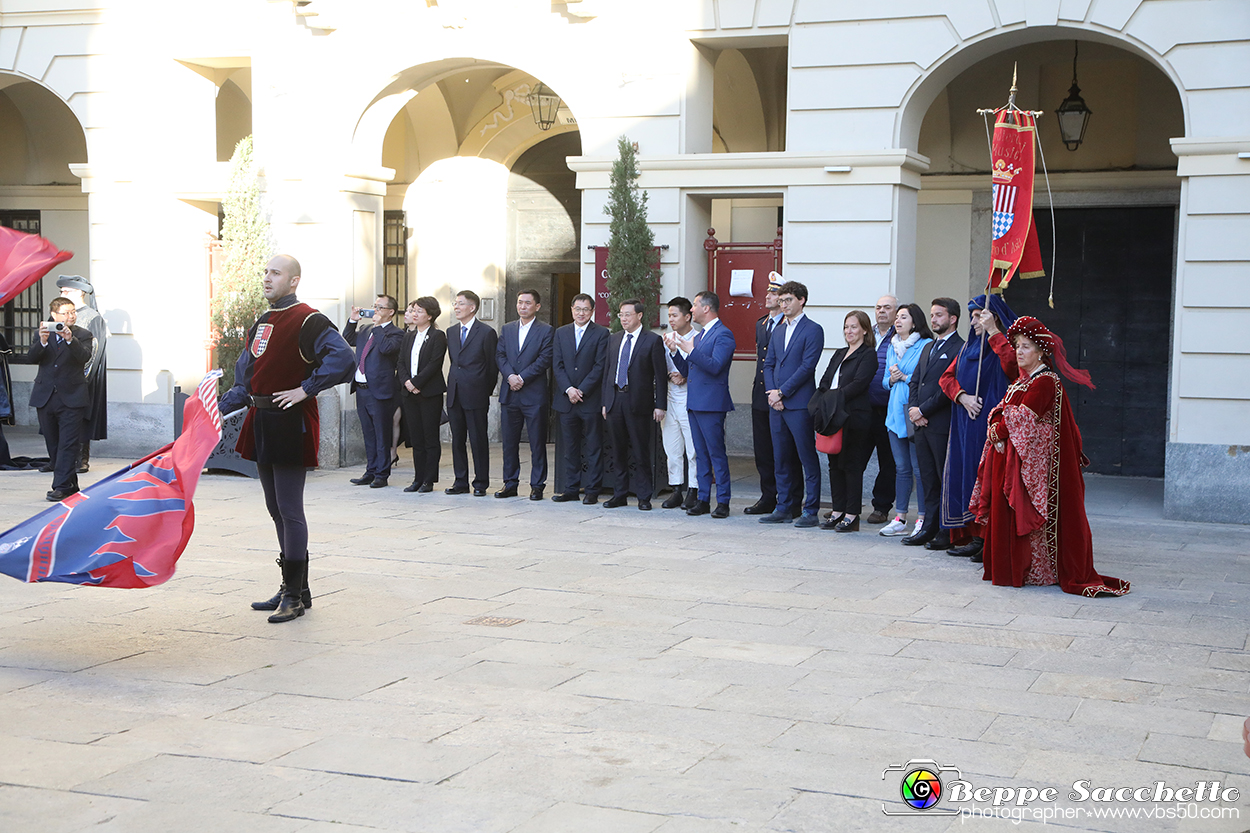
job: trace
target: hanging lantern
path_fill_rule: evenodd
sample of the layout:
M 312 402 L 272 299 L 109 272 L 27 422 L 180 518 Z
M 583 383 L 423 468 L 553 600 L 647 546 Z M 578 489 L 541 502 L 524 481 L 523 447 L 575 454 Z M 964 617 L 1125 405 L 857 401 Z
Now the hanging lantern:
M 561 103 L 560 97 L 544 84 L 540 82 L 527 97 L 535 122 L 542 131 L 550 130 L 557 118 L 557 113 Z
M 1079 51 L 1079 41 L 1074 52 L 1072 84 L 1068 96 L 1056 111 L 1059 123 L 1062 140 L 1069 151 L 1075 151 L 1082 142 L 1089 119 L 1092 114 L 1080 94 L 1080 89 L 1077 82 L 1077 55 Z

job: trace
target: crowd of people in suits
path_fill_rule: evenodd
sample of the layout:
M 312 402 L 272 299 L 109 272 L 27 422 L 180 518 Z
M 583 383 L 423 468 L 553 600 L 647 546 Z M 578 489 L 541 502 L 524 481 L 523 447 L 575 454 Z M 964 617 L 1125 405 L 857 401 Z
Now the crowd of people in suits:
M 632 494 L 643 511 L 653 508 L 657 422 L 671 491 L 661 508 L 725 519 L 730 513 L 731 488 L 725 434 L 726 413 L 734 409 L 728 377 L 736 346 L 734 332 L 719 319 L 720 298 L 710 290 L 666 302 L 668 329 L 662 337 L 645 326 L 646 304 L 635 298 L 619 304 L 619 333 L 594 322 L 595 298 L 580 293 L 571 301 L 572 322 L 556 329 L 540 319 L 541 293 L 529 288 L 517 293 L 516 318 L 497 331 L 477 319 L 481 299 L 469 289 L 456 294 L 448 331 L 439 330 L 440 303 L 427 295 L 409 303 L 398 328 L 396 299 L 380 294 L 372 310 L 354 308 L 342 335 L 356 348 L 357 366 L 353 386 L 366 447 L 367 469 L 351 483 L 383 488 L 397 459 L 392 426 L 402 424 L 413 455 L 414 477 L 405 492 L 431 492 L 438 479 L 441 423 L 450 426 L 454 479 L 445 493 L 486 496 L 490 480 L 487 422 L 491 397 L 498 389 L 504 481 L 495 498 L 520 497 L 522 435 L 530 446 L 529 500 L 543 500 L 548 478 L 547 439 L 551 412 L 561 429 L 560 487 L 551 500 L 596 505 L 601 491 L 613 491 L 603 506 L 620 508 Z M 998 296 L 972 300 L 969 342 L 958 334 L 963 307 L 951 298 L 935 298 L 926 310 L 888 295 L 878 299 L 873 316 L 856 309 L 844 316 L 842 345 L 816 377 L 827 344 L 823 327 L 805 314 L 809 290 L 772 272 L 763 301 L 767 313 L 756 323 L 757 358 L 752 393 L 752 440 L 762 496 L 742 511 L 762 522 L 851 533 L 874 524 L 882 536 L 979 560 L 983 538 L 967 508 L 986 434 L 985 417 L 1006 391 L 1008 380 L 999 359 L 1013 349 L 1001 335 L 1016 318 Z M 837 390 L 841 419 L 840 445 L 828 451 L 824 467 L 817 449 L 816 398 Z M 870 514 L 863 518 L 864 474 L 875 452 L 878 464 Z M 828 471 L 830 511 L 821 516 L 823 467 Z M 373 317 L 366 336 L 357 333 L 358 322 Z M 913 491 L 916 499 L 914 521 L 908 521 Z

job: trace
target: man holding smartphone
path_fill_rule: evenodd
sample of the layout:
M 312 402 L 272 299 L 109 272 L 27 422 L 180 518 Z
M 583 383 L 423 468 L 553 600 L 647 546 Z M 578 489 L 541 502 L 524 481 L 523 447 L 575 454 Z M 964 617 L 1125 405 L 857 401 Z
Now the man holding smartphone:
M 50 462 L 54 475 L 52 488 L 45 497 L 52 502 L 58 502 L 79 491 L 77 469 L 83 422 L 89 403 L 85 368 L 92 355 L 92 336 L 89 331 L 76 325 L 77 316 L 74 302 L 67 298 L 57 297 L 50 302 L 51 320 L 40 323 L 38 338 L 33 341 L 28 353 L 29 363 L 39 365 L 29 404 L 36 409 L 41 432 L 44 436 Z

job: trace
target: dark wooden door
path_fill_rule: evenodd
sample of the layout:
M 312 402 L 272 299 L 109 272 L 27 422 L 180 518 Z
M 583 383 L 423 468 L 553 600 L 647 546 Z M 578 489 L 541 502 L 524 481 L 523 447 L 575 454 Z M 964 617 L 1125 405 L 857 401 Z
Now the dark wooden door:
M 1096 390 L 1065 383 L 1091 465 L 1088 472 L 1162 478 L 1164 471 L 1175 208 L 1145 208 L 1056 209 L 1057 263 L 1054 310 L 1047 306 L 1051 269 L 1051 219 L 1049 210 L 1034 211 L 1048 278 L 1012 281 L 1004 296 L 1015 313 L 1035 315 L 1063 338 L 1072 364 L 1090 371 Z

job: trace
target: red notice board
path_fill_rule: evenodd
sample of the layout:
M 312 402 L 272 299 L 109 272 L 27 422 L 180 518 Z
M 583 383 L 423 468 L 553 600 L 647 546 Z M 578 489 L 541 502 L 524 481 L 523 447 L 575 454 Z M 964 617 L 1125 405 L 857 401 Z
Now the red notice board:
M 709 287 L 720 298 L 720 318 L 734 333 L 736 344 L 735 359 L 756 358 L 755 328 L 757 320 L 767 313 L 763 303 L 770 273 L 778 268 L 781 252 L 771 244 L 764 244 L 737 244 L 725 244 L 709 251 Z M 732 273 L 736 270 L 752 270 L 751 297 L 731 295 Z

